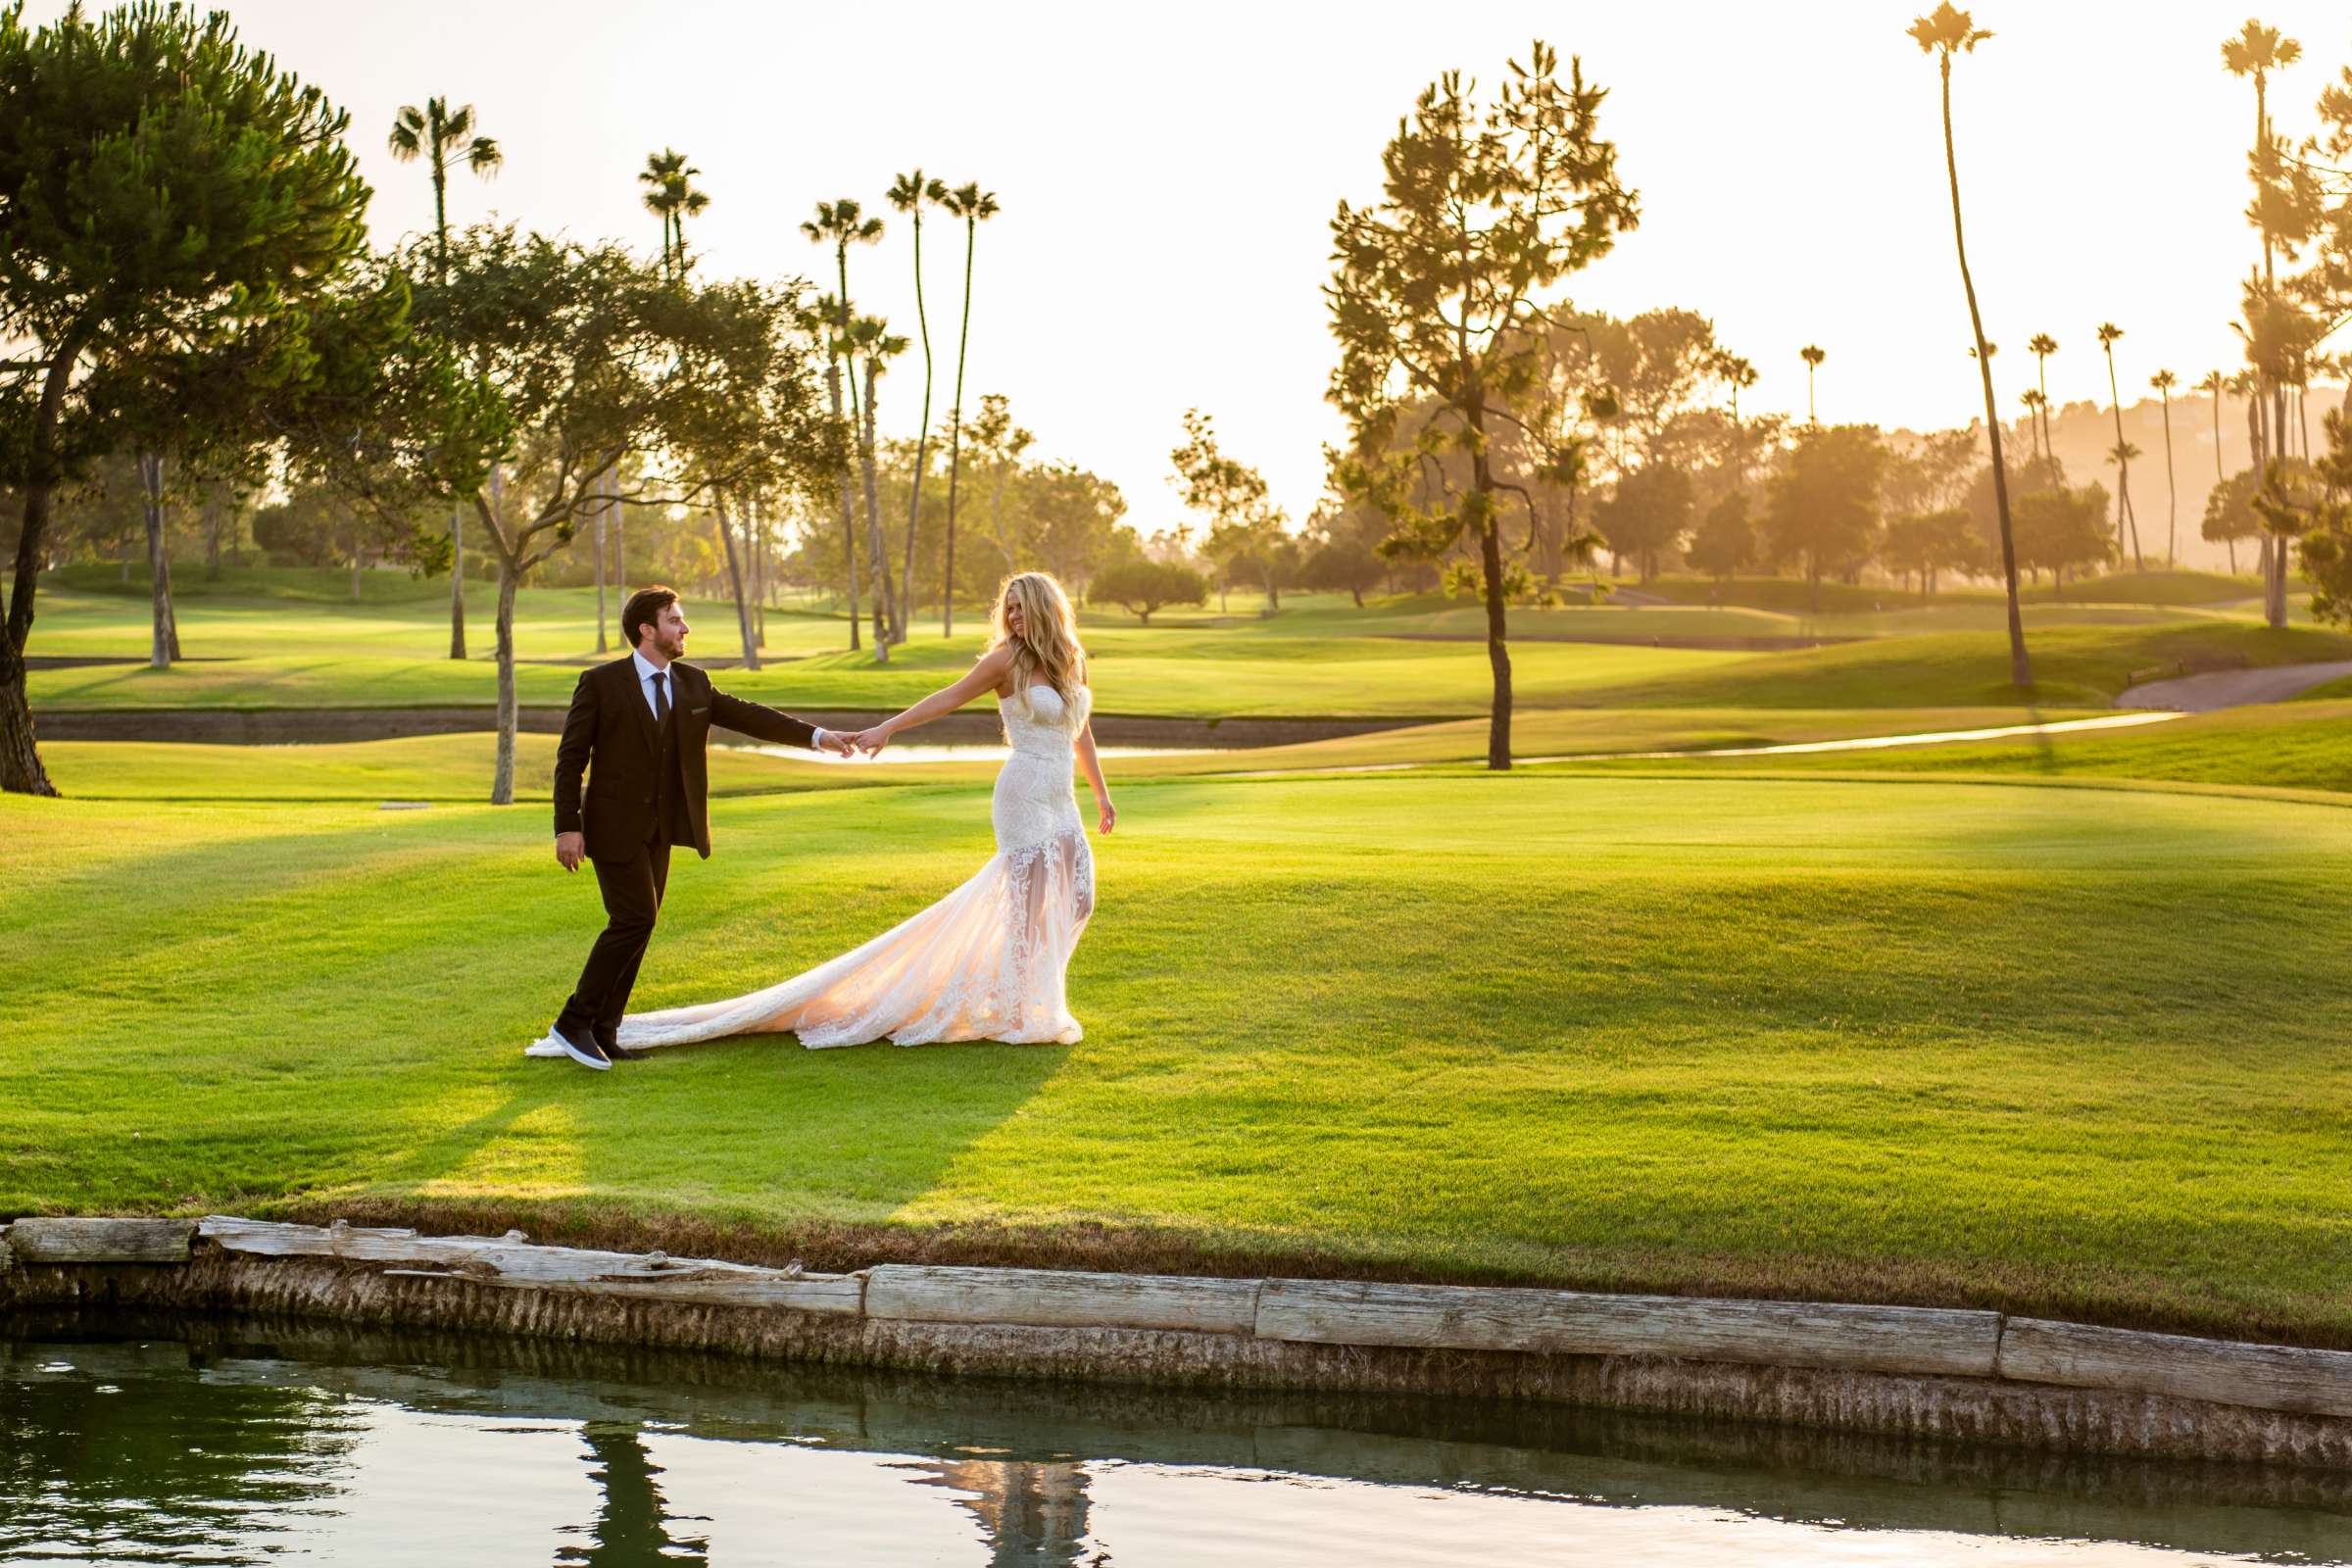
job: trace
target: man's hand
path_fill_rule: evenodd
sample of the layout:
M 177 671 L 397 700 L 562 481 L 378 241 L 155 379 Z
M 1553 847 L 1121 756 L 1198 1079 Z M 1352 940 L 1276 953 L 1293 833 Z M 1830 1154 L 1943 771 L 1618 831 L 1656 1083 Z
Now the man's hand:
M 567 872 L 575 870 L 585 856 L 583 832 L 563 832 L 556 835 L 556 857 L 559 862 Z
M 854 754 L 855 746 L 851 737 L 840 732 L 822 731 L 819 749 L 833 755 L 846 758 Z

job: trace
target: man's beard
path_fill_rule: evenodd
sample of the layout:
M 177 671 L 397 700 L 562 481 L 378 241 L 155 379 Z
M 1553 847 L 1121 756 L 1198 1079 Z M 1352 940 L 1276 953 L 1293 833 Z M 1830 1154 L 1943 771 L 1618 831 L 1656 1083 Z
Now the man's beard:
M 684 639 L 680 637 L 663 637 L 658 635 L 655 639 L 655 646 L 665 660 L 674 661 L 682 659 L 684 654 Z

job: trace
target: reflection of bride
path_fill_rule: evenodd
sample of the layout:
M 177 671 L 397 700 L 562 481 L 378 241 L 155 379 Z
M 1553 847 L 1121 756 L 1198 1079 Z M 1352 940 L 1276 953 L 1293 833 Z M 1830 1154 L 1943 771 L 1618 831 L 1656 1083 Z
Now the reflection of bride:
M 965 1494 L 955 1500 L 978 1519 L 991 1551 L 991 1565 L 1032 1565 L 1041 1568 L 1077 1563 L 1091 1530 L 1087 1476 L 1081 1464 L 1069 1461 L 928 1460 L 907 1466 L 921 1474 L 921 1482 Z
M 956 710 L 988 690 L 996 692 L 1010 753 L 995 784 L 992 812 L 998 853 L 975 876 L 935 905 L 857 949 L 801 975 L 747 996 L 626 1017 L 619 1026 L 620 1046 L 646 1049 L 749 1033 L 793 1032 L 808 1047 L 845 1046 L 886 1038 L 903 1045 L 960 1040 L 1075 1043 L 1083 1034 L 1065 1000 L 1066 966 L 1094 907 L 1094 864 L 1074 795 L 1073 765 L 1083 768 L 1098 803 L 1100 830 L 1107 836 L 1116 820 L 1090 725 L 1092 701 L 1070 603 L 1054 577 L 1032 571 L 1007 578 L 995 605 L 992 642 L 967 675 L 897 715 L 849 739 L 871 757 L 897 733 Z

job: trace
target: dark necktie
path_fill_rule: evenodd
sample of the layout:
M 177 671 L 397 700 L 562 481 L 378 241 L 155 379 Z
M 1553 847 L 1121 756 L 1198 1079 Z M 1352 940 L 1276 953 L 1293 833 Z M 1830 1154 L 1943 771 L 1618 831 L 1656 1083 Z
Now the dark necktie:
M 650 677 L 654 684 L 654 710 L 658 726 L 665 726 L 669 711 L 669 704 L 666 696 L 665 681 L 665 672 L 657 671 Z

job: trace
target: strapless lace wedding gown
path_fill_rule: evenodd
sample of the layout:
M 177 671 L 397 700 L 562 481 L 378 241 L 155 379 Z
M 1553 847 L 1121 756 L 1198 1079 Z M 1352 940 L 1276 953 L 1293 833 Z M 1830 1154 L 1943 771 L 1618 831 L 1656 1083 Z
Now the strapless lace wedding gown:
M 976 875 L 941 901 L 862 946 L 798 976 L 742 998 L 627 1016 L 618 1028 L 619 1045 L 638 1050 L 752 1033 L 791 1032 L 811 1048 L 854 1045 L 886 1038 L 899 1045 L 984 1039 L 1014 1043 L 1077 1043 L 1083 1032 L 1066 1004 L 1066 968 L 1095 904 L 1094 866 L 1073 788 L 1074 743 L 1091 710 L 1091 692 L 1080 686 L 1067 703 L 1051 686 L 1042 686 L 1001 704 L 1001 717 L 1011 752 L 997 779 L 991 809 L 998 853 Z

